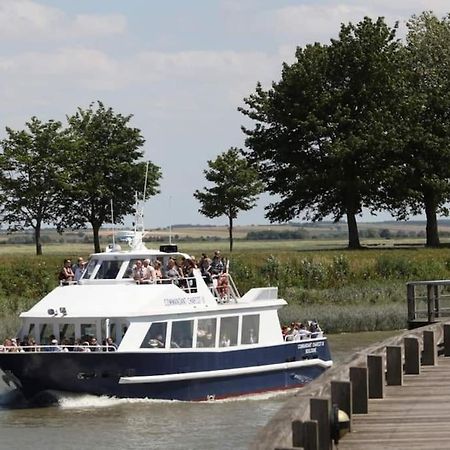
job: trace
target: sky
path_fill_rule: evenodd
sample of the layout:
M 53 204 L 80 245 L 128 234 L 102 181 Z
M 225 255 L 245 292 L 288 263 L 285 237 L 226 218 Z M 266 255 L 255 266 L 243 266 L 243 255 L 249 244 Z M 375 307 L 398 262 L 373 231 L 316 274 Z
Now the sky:
M 327 43 L 338 34 L 341 23 L 358 22 L 366 16 L 375 18 L 383 15 L 390 26 L 399 21 L 401 31 L 410 16 L 429 9 L 441 17 L 450 10 L 448 2 L 441 0 L 374 0 L 369 2 L 321 0 L 19 0 L 0 0 L 0 138 L 5 137 L 5 126 L 21 130 L 33 115 L 44 121 L 52 119 L 64 122 L 66 116 L 99 100 L 119 114 L 133 115 L 131 125 L 140 129 L 146 141 L 143 150 L 146 158 L 162 168 L 161 193 L 147 201 L 145 208 L 146 227 L 165 227 L 171 224 L 226 224 L 226 218 L 209 219 L 198 213 L 199 203 L 193 196 L 194 191 L 207 185 L 204 174 L 208 162 L 231 147 L 244 147 L 245 138 L 240 126 L 250 123 L 237 109 L 254 90 L 258 80 L 265 87 L 279 80 L 283 62 L 292 63 L 296 47 L 315 42 Z M 254 209 L 239 214 L 236 224 L 265 224 L 264 209 L 271 197 L 264 193 Z

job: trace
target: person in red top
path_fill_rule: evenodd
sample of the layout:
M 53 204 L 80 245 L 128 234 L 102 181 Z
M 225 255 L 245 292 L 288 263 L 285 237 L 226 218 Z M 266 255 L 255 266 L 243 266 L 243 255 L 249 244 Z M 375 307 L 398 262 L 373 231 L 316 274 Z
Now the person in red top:
M 59 280 L 64 284 L 69 282 L 74 281 L 75 274 L 74 273 L 71 266 L 71 260 L 69 259 L 65 259 L 64 261 L 64 265 L 59 274 Z

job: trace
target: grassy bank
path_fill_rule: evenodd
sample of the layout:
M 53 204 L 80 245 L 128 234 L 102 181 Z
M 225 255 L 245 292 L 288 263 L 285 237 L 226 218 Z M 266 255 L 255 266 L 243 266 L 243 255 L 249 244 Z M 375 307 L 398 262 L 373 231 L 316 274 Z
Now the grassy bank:
M 276 242 L 254 248 L 238 248 L 231 257 L 230 268 L 241 294 L 253 286 L 278 286 L 280 294 L 290 304 L 279 313 L 283 322 L 311 319 L 317 319 L 328 333 L 350 331 L 384 330 L 404 328 L 406 323 L 405 283 L 411 280 L 450 279 L 450 251 L 446 249 L 376 249 L 353 251 L 338 249 L 305 251 L 289 250 L 284 241 L 275 252 Z M 57 285 L 57 274 L 65 257 L 88 256 L 89 247 L 55 246 L 46 249 L 46 255 L 39 257 L 33 256 L 33 246 L 22 246 L 19 250 L 2 246 L 0 258 L 0 337 L 11 334 L 18 324 L 15 318 L 20 311 L 27 309 Z M 214 244 L 204 244 L 180 249 L 196 256 L 205 251 L 211 253 Z

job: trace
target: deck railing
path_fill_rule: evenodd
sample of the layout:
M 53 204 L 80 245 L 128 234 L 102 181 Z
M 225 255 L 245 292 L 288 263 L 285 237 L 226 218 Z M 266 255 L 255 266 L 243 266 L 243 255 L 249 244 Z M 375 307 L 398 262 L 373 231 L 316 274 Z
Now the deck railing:
M 431 280 L 429 281 L 416 281 L 407 283 L 407 300 L 408 322 L 411 327 L 415 322 L 420 323 L 425 321 L 431 323 L 442 317 L 450 317 L 450 280 Z
M 77 345 L 53 344 L 49 344 L 45 345 L 13 345 L 9 346 L 1 345 L 0 348 L 0 352 L 18 353 L 25 352 L 113 352 L 117 350 L 117 347 L 110 345 L 85 345 L 81 344 Z

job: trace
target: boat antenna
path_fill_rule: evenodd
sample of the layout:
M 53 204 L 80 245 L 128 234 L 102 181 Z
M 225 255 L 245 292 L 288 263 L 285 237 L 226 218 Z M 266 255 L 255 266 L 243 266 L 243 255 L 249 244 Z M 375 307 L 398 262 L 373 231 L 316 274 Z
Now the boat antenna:
M 113 199 L 111 199 L 111 220 L 113 232 L 112 237 L 112 242 L 114 248 L 115 246 L 115 231 L 114 216 L 113 203 Z
M 171 210 L 171 202 L 172 198 L 173 197 L 169 196 L 169 245 L 172 245 L 172 227 Z
M 144 185 L 143 198 L 143 202 L 145 202 L 146 198 L 147 185 L 148 175 L 149 165 L 149 161 L 147 161 L 146 165 L 146 169 Z

